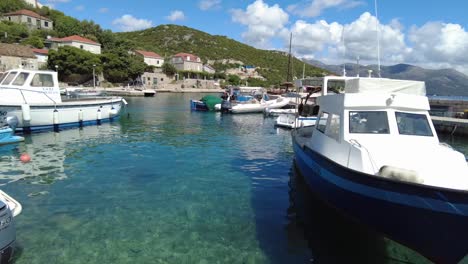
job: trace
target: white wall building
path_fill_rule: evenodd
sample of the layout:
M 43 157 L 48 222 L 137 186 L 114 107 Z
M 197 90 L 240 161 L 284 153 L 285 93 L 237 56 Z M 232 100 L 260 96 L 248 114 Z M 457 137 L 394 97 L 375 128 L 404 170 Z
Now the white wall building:
M 101 54 L 101 44 L 86 38 L 76 35 L 75 35 L 63 38 L 48 38 L 44 43 L 47 48 L 52 49 L 58 49 L 58 47 L 69 46 L 71 46 L 85 50 L 95 54 Z
M 157 67 L 161 67 L 164 63 L 164 58 L 163 58 L 158 54 L 154 52 L 149 51 L 137 50 L 136 49 L 135 54 L 142 56 L 144 58 L 144 62 L 148 65 Z

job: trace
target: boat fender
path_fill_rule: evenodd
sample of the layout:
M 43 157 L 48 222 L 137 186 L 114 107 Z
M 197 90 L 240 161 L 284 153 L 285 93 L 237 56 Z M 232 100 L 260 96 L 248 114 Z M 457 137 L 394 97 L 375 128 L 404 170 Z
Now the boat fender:
M 381 177 L 397 180 L 408 182 L 417 183 L 422 184 L 425 180 L 421 178 L 416 171 L 392 166 L 385 165 L 380 168 L 378 175 L 383 176 Z
M 102 114 L 101 109 L 98 109 L 97 114 L 97 120 L 101 120 L 102 118 Z
M 83 112 L 80 108 L 80 111 L 78 113 L 78 118 L 79 122 L 82 122 L 84 118 L 83 117 Z
M 124 105 L 128 105 L 127 101 L 123 98 L 122 99 L 122 103 L 123 101 Z
M 53 123 L 54 125 L 58 125 L 59 123 L 59 115 L 58 115 L 59 113 L 57 109 L 56 108 L 53 112 Z
M 116 109 L 112 107 L 109 111 L 110 118 L 111 117 L 113 117 L 117 115 L 118 113 L 117 109 Z
M 17 127 L 19 122 L 17 116 L 9 116 L 6 118 L 6 122 L 10 128 L 14 131 Z
M 31 121 L 31 117 L 30 106 L 27 104 L 22 104 L 21 107 L 23 119 L 24 122 L 28 122 Z

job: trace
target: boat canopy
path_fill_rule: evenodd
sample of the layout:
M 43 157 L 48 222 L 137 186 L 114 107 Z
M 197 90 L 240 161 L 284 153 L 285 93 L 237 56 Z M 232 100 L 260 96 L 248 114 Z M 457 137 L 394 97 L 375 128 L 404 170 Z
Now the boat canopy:
M 415 95 L 425 96 L 426 94 L 425 83 L 420 81 L 399 80 L 383 78 L 353 78 L 345 80 L 345 93 L 401 93 Z

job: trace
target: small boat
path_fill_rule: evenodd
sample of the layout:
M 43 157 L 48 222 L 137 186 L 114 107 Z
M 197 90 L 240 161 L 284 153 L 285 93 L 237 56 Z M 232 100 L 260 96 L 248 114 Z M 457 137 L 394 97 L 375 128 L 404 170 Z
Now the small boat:
M 0 145 L 6 144 L 15 143 L 19 142 L 24 141 L 24 138 L 20 136 L 15 136 L 14 133 L 13 129 L 10 128 L 10 127 L 4 126 L 6 127 L 0 128 Z
M 57 129 L 65 127 L 78 126 L 92 124 L 97 124 L 117 118 L 122 106 L 126 101 L 120 97 L 73 98 L 61 99 L 57 73 L 52 71 L 42 71 L 17 69 L 5 72 L 0 78 L 0 116 L 15 118 L 17 123 L 16 131 L 28 132 L 36 130 L 40 130 Z M 0 127 L 7 125 L 5 120 L 0 119 Z
M 9 261 L 13 255 L 14 247 L 14 243 L 16 239 L 16 234 L 15 223 L 14 218 L 20 214 L 22 210 L 21 204 L 17 201 L 4 192 L 0 190 L 0 259 L 2 263 L 9 263 Z
M 293 129 L 301 127 L 312 126 L 314 126 L 316 122 L 317 118 L 316 116 L 308 116 L 310 117 L 302 116 L 296 116 L 296 114 L 280 114 L 277 118 L 275 122 L 276 126 L 288 128 Z
M 273 109 L 265 108 L 264 111 L 264 115 L 268 117 L 277 117 L 284 114 L 293 115 L 294 115 L 297 113 L 297 109 L 293 108 L 285 109 Z
M 322 95 L 316 99 L 319 110 L 317 124 L 312 127 L 305 127 L 294 130 L 292 134 L 296 168 L 304 178 L 310 190 L 319 198 L 342 214 L 367 226 L 406 246 L 415 250 L 435 263 L 458 263 L 468 252 L 468 167 L 464 155 L 445 144 L 440 143 L 428 112 L 430 108 L 428 99 L 425 95 L 425 82 L 373 78 L 324 77 L 322 81 Z M 326 94 L 331 83 L 344 89 L 344 93 L 334 94 Z
M 190 106 L 192 111 L 211 111 L 216 110 L 214 105 L 221 104 L 223 100 L 223 99 L 218 96 L 210 95 L 206 95 L 199 100 L 195 100 L 191 99 L 190 102 Z
M 144 91 L 143 89 L 144 97 L 154 97 L 156 93 L 156 91 L 151 89 L 145 89 Z

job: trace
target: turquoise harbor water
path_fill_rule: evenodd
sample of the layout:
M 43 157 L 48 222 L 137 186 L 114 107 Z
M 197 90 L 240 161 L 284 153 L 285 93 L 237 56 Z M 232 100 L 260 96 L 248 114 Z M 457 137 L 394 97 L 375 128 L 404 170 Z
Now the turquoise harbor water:
M 26 141 L 19 144 L 0 147 L 0 188 L 22 203 L 24 212 L 17 218 L 17 245 L 14 263 L 272 263 L 427 263 L 424 259 L 402 247 L 341 218 L 314 200 L 292 168 L 293 155 L 289 131 L 273 128 L 273 119 L 264 119 L 262 115 L 222 115 L 218 113 L 190 112 L 188 100 L 202 95 L 182 94 L 159 94 L 154 98 L 129 98 L 129 106 L 119 121 L 108 124 L 26 136 Z M 458 138 L 443 139 L 468 155 L 468 142 Z M 31 163 L 21 164 L 18 156 L 25 151 L 33 157 Z

